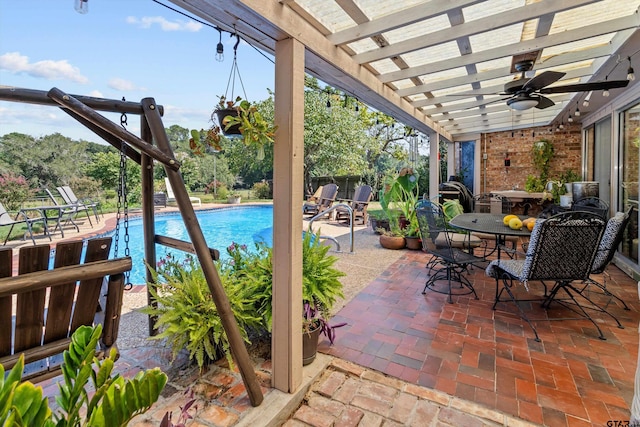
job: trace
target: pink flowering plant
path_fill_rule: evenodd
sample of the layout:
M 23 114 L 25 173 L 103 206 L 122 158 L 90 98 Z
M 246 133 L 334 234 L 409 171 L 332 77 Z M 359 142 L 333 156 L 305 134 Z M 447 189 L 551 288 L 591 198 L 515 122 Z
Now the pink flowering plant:
M 0 202 L 4 205 L 7 210 L 12 211 L 18 210 L 23 202 L 32 196 L 33 192 L 30 188 L 28 183 L 24 177 L 16 175 L 12 173 L 6 173 L 1 175 L 0 176 Z

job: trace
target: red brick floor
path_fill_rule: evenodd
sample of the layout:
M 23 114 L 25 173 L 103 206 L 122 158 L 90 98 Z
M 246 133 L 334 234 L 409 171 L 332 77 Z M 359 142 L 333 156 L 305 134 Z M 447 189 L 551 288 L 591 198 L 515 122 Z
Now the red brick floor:
M 621 330 L 612 319 L 601 313 L 591 313 L 607 339 L 600 340 L 595 325 L 584 319 L 550 321 L 546 319 L 566 315 L 566 309 L 552 306 L 546 313 L 537 302 L 526 307 L 542 341 L 536 343 L 532 330 L 521 318 L 513 303 L 500 303 L 494 312 L 492 308 L 495 292 L 495 280 L 485 276 L 484 269 L 474 269 L 470 278 L 479 297 L 477 301 L 471 295 L 455 296 L 451 305 L 446 296 L 429 290 L 423 296 L 422 292 L 428 273 L 424 266 L 429 256 L 421 252 L 408 252 L 354 298 L 331 321 L 348 322 L 347 326 L 338 329 L 336 343 L 330 348 L 325 340 L 321 345 L 321 351 L 415 384 L 441 391 L 532 422 L 550 426 L 604 426 L 610 420 L 629 420 L 638 352 L 638 325 L 640 314 L 636 283 L 614 266 L 609 267 L 608 289 L 623 298 L 632 309 L 627 311 L 612 302 L 608 308 L 625 327 Z M 531 283 L 530 297 L 543 293 L 541 285 Z

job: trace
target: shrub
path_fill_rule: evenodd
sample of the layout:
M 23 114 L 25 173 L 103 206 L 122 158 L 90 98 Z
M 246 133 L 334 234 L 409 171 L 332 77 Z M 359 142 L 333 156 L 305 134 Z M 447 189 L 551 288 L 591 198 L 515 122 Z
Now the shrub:
M 4 205 L 6 209 L 11 211 L 19 209 L 22 203 L 30 197 L 33 193 L 24 177 L 15 175 L 11 173 L 8 173 L 0 175 L 0 202 Z
M 252 191 L 255 198 L 260 199 L 273 199 L 272 190 L 270 186 L 267 182 L 263 181 L 261 182 L 257 182 L 253 184 Z
M 201 266 L 193 256 L 188 256 L 183 260 L 179 260 L 169 255 L 158 263 L 157 271 L 151 270 L 155 283 L 149 283 L 149 290 L 157 306 L 147 306 L 142 311 L 147 314 L 157 317 L 157 327 L 162 331 L 151 339 L 166 339 L 171 346 L 174 359 L 182 349 L 189 350 L 190 358 L 196 360 L 200 368 L 210 361 L 218 360 L 222 355 L 226 355 L 229 364 L 233 365 L 228 340 Z M 222 284 L 243 337 L 248 342 L 247 329 L 259 329 L 261 322 L 255 312 L 254 305 L 256 298 L 253 291 L 253 287 L 244 277 L 232 274 L 232 270 L 221 269 L 219 274 Z

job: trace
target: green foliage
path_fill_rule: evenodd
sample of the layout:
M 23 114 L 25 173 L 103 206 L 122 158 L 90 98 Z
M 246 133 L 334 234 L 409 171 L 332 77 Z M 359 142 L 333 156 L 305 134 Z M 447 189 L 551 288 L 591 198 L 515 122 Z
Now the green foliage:
M 0 175 L 0 202 L 4 205 L 7 210 L 12 211 L 18 210 L 23 202 L 29 198 L 33 193 L 29 186 L 29 185 L 25 178 L 21 176 L 17 176 L 9 172 L 4 174 Z
M 119 375 L 114 376 L 112 372 L 117 355 L 114 348 L 102 362 L 95 357 L 95 350 L 103 328 L 99 325 L 95 327 L 82 326 L 73 334 L 69 349 L 64 352 L 62 369 L 64 381 L 59 384 L 60 394 L 55 398 L 61 410 L 53 414 L 48 405 L 48 400 L 42 397 L 42 388 L 35 386 L 29 382 L 20 383 L 22 372 L 24 368 L 24 355 L 20 356 L 19 361 L 5 378 L 4 369 L 0 364 L 0 425 L 5 426 L 52 427 L 76 427 L 80 426 L 103 427 L 120 427 L 128 425 L 134 417 L 147 411 L 157 400 L 167 380 L 167 376 L 157 368 L 138 373 L 133 379 L 125 379 Z M 90 379 L 94 390 L 91 395 L 87 387 Z
M 541 139 L 533 144 L 531 153 L 532 155 L 532 161 L 534 165 L 539 172 L 540 179 L 545 183 L 549 175 L 550 163 L 554 154 L 554 148 L 552 143 L 545 139 Z
M 218 360 L 221 354 L 226 354 L 230 364 L 233 364 L 229 350 L 229 343 L 210 290 L 201 267 L 197 260 L 190 256 L 181 261 L 169 256 L 159 262 L 157 271 L 151 270 L 155 283 L 148 283 L 149 290 L 157 306 L 144 307 L 143 312 L 157 317 L 156 326 L 161 329 L 161 333 L 151 338 L 158 340 L 166 339 L 172 348 L 174 357 L 183 349 L 188 350 L 191 358 L 196 360 L 201 369 L 208 361 Z M 240 277 L 232 275 L 229 269 L 220 269 L 220 279 L 244 338 L 248 342 L 247 329 L 259 326 L 260 320 L 252 308 L 256 298 L 252 290 L 252 286 Z
M 267 182 L 263 181 L 254 183 L 252 188 L 252 192 L 255 198 L 260 199 L 272 199 L 273 195 L 270 185 Z
M 24 367 L 24 355 L 20 355 L 19 359 L 10 372 L 5 376 L 4 368 L 0 363 L 0 425 L 10 427 L 46 427 L 55 425 L 51 419 L 52 413 L 48 405 L 48 400 L 42 396 L 42 388 L 34 386 L 31 382 L 20 383 L 22 374 Z
M 338 258 L 332 255 L 328 255 L 329 246 L 322 244 L 320 237 L 320 231 L 316 234 L 307 232 L 304 235 L 302 247 L 303 251 L 303 302 L 309 302 L 318 305 L 323 315 L 328 316 L 330 313 L 338 297 L 343 298 L 341 278 L 346 274 L 333 267 Z
M 452 219 L 458 215 L 463 213 L 464 209 L 459 200 L 457 199 L 450 199 L 445 201 L 442 205 L 442 209 L 447 223 Z
M 419 197 L 418 180 L 417 174 L 410 168 L 403 168 L 397 175 L 385 177 L 384 185 L 380 192 L 380 203 L 382 208 L 387 214 L 390 220 L 392 216 L 389 212 L 394 209 L 399 209 L 402 213 L 408 222 L 408 228 L 405 232 L 406 235 L 413 236 L 417 236 L 419 232 L 419 228 L 416 216 L 415 207 Z
M 157 324 L 162 332 L 152 339 L 167 339 L 172 348 L 174 356 L 185 348 L 201 367 L 210 360 L 216 360 L 224 353 L 231 364 L 229 344 L 212 297 L 200 266 L 191 256 L 182 261 L 169 256 L 158 262 L 157 272 L 152 272 L 157 283 L 149 284 L 151 293 L 158 307 L 146 306 L 142 312 L 159 317 Z M 272 320 L 272 307 L 273 249 L 259 242 L 251 250 L 246 246 L 233 243 L 227 249 L 228 259 L 217 263 L 220 279 L 244 339 L 248 341 L 248 331 L 262 332 L 271 330 Z M 339 278 L 345 275 L 334 267 L 337 257 L 328 255 L 329 246 L 321 244 L 319 234 L 306 233 L 303 242 L 303 301 L 317 307 L 319 315 L 328 316 L 337 299 L 343 297 L 342 286 Z
M 525 190 L 528 192 L 540 192 L 544 191 L 546 183 L 542 181 L 542 179 L 533 175 L 528 175 L 526 181 L 525 186 Z
M 571 169 L 567 169 L 560 175 L 559 180 L 562 183 L 570 183 L 579 181 L 582 179 L 581 175 L 577 173 Z
M 223 120 L 222 126 L 226 129 L 238 124 L 241 133 L 243 142 L 246 146 L 255 148 L 257 151 L 257 160 L 263 160 L 265 157 L 264 147 L 273 143 L 275 134 L 277 128 L 272 121 L 265 117 L 259 110 L 257 105 L 253 104 L 246 100 L 242 100 L 236 107 L 238 114 L 237 116 L 226 116 Z

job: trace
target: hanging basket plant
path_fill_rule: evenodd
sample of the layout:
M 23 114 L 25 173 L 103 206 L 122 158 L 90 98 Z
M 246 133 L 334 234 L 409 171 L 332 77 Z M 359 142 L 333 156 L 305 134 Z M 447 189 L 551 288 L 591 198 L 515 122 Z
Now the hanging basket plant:
M 219 102 L 212 115 L 212 120 L 216 119 L 220 126 L 222 133 L 227 136 L 237 135 L 241 135 L 239 124 L 229 124 L 229 120 L 233 118 L 237 118 L 239 113 L 237 103 L 243 99 L 239 96 L 234 100 L 227 101 L 226 96 L 219 96 Z
M 212 115 L 212 121 L 219 123 L 219 130 L 226 136 L 236 136 L 240 137 L 246 146 L 255 148 L 257 153 L 256 157 L 258 161 L 264 159 L 264 146 L 274 142 L 276 127 L 270 122 L 266 120 L 258 110 L 256 105 L 238 96 L 234 98 L 233 93 L 235 86 L 236 76 L 244 92 L 244 88 L 237 64 L 237 50 L 240 40 L 239 34 L 235 34 L 237 41 L 234 47 L 234 57 L 227 87 L 227 93 L 230 86 L 232 95 L 228 98 L 226 94 L 219 97 L 219 101 Z

